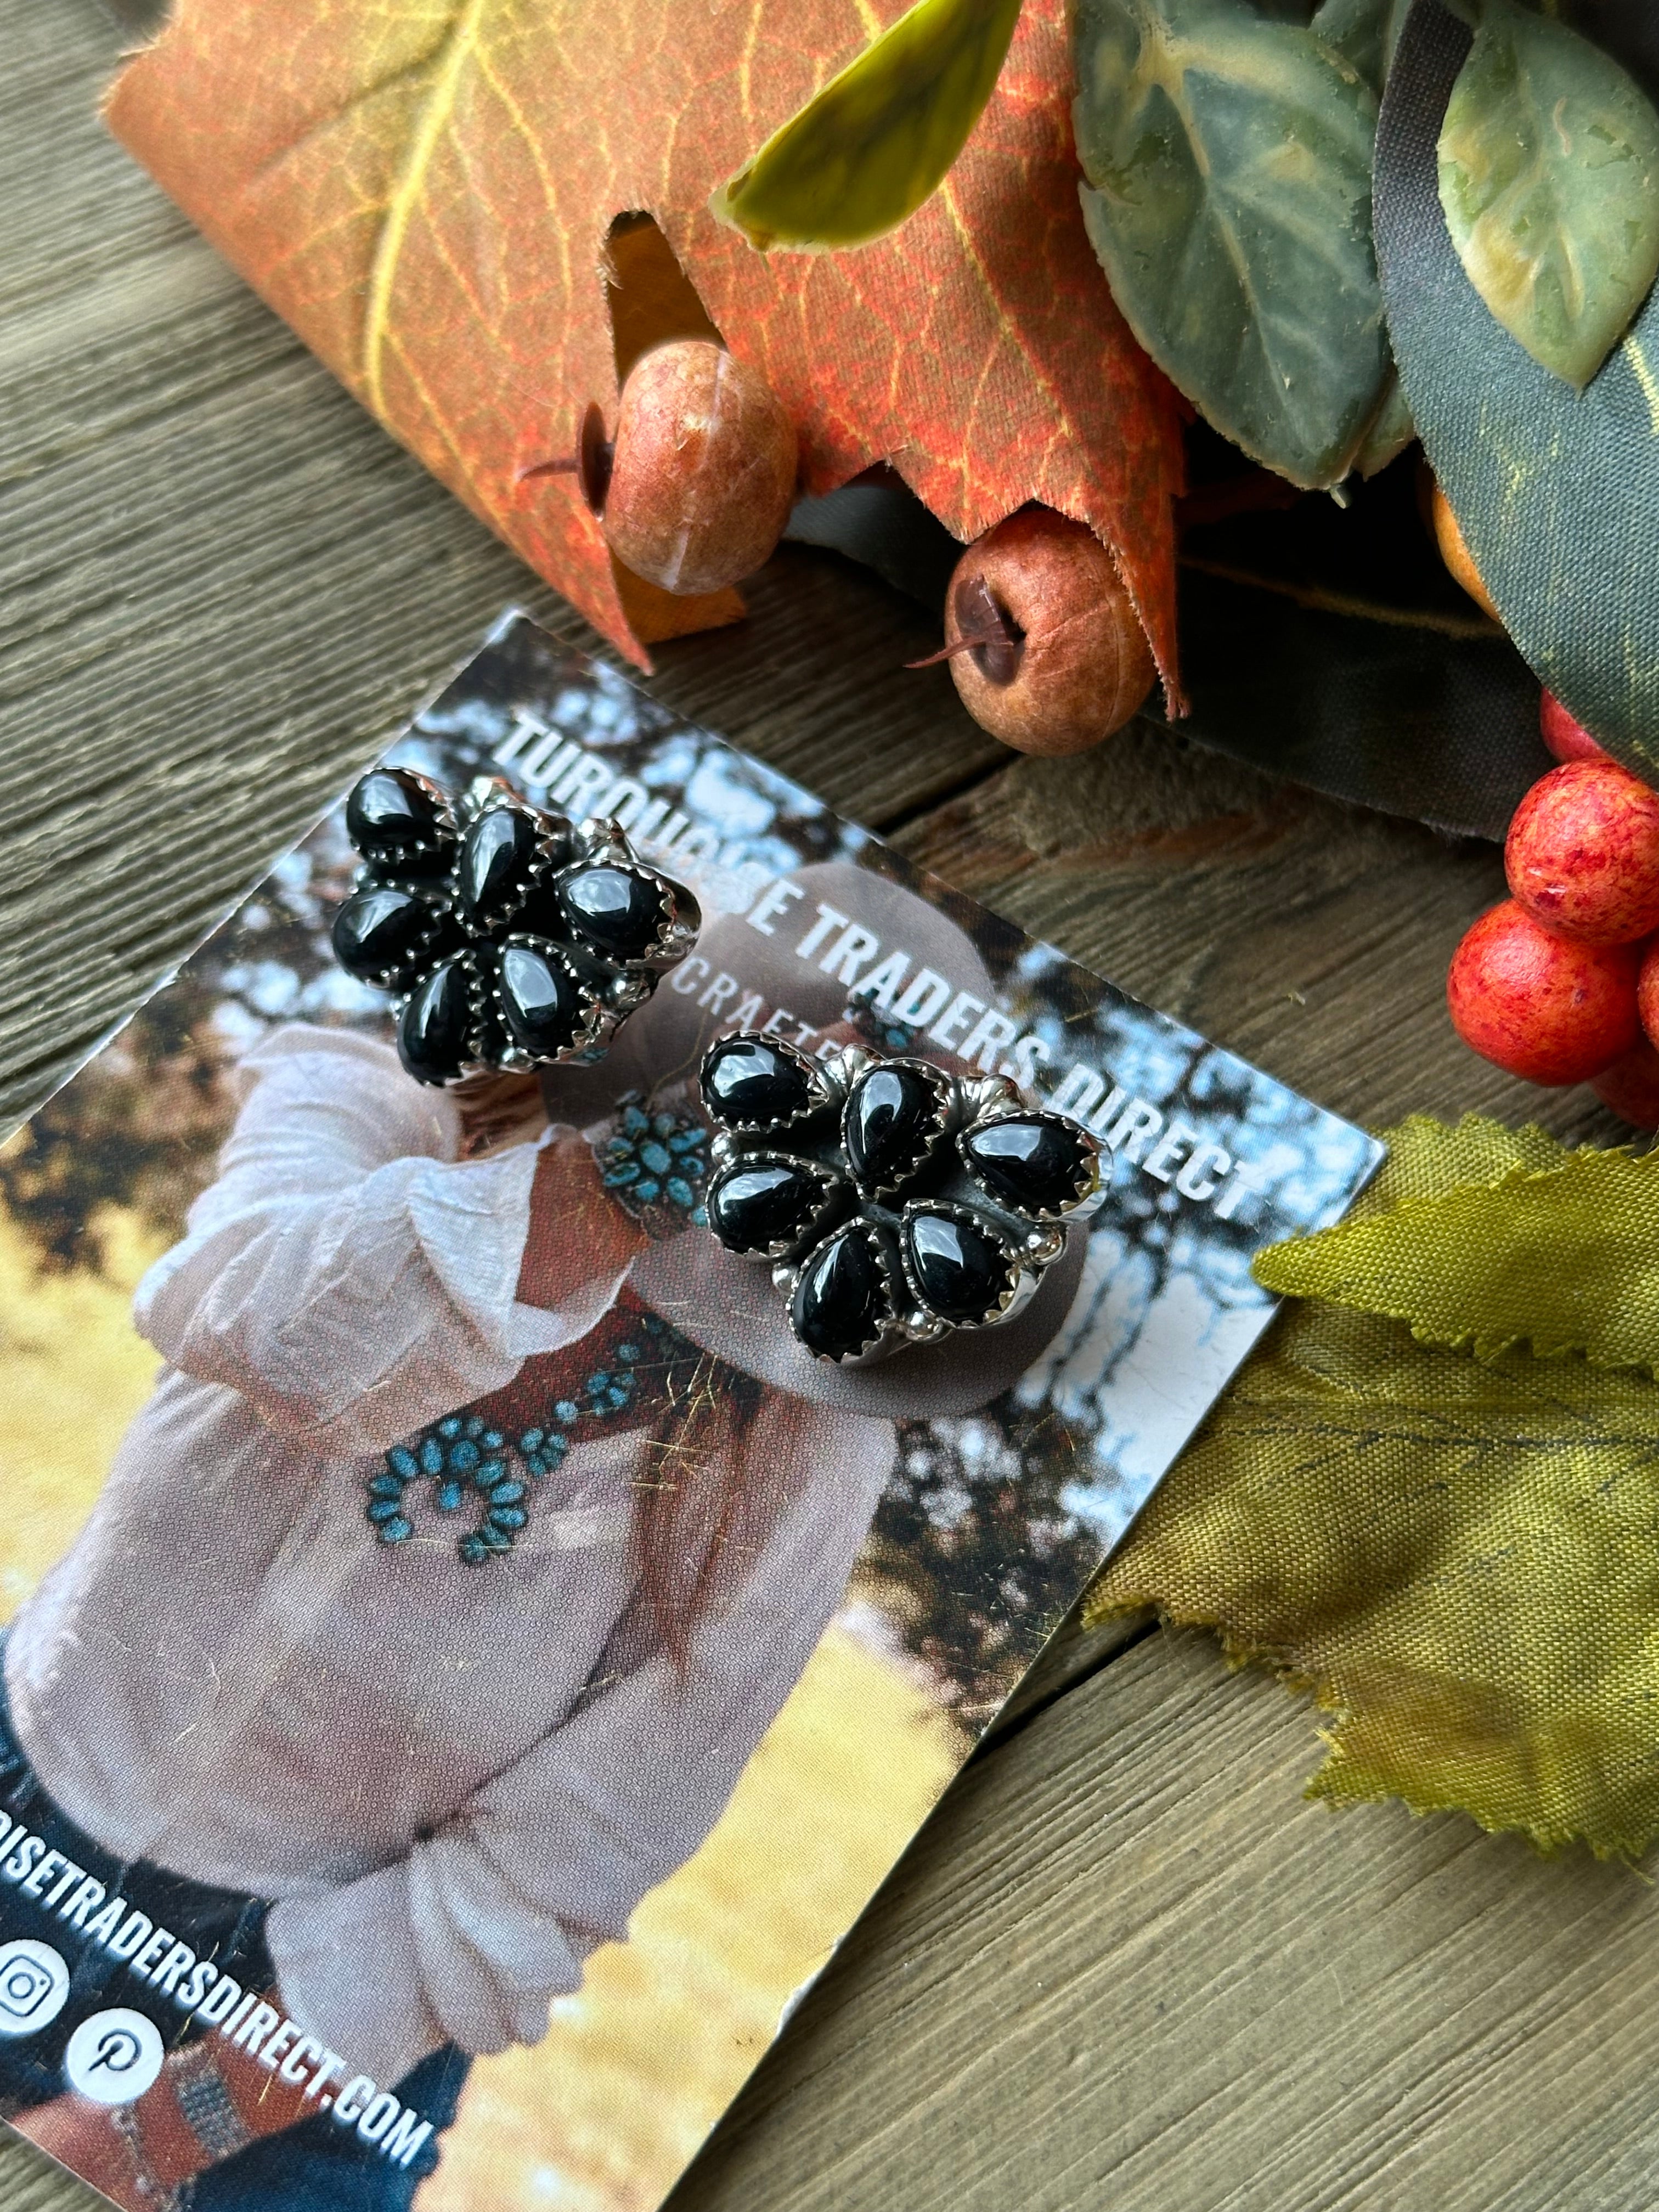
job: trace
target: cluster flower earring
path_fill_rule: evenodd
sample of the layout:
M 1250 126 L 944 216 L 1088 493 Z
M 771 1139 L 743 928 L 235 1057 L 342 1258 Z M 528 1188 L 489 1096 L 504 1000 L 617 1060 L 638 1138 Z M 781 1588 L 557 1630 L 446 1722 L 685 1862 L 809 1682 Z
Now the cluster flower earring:
M 1069 1226 L 1098 1205 L 1103 1191 L 1098 1142 L 1066 1117 L 1033 1107 L 1002 1077 L 962 1079 L 921 1059 L 884 1060 L 858 1046 L 812 1060 L 775 1036 L 743 1032 L 718 1041 L 706 1054 L 699 1074 L 705 1107 L 718 1127 L 706 1205 L 709 1230 L 728 1250 L 770 1262 L 795 1337 L 813 1357 L 842 1364 L 864 1364 L 910 1344 L 936 1342 L 958 1330 L 997 1326 L 1021 1310 L 1065 1247 Z
M 426 776 L 407 769 L 376 769 L 361 779 L 347 799 L 346 830 L 362 861 L 356 886 L 333 922 L 333 951 L 349 975 L 393 992 L 398 1000 L 398 1049 L 405 1069 L 420 1082 L 443 1086 L 483 1071 L 522 1070 L 602 1058 L 617 1030 L 695 945 L 702 918 L 691 891 L 643 862 L 614 821 L 579 825 L 531 805 L 499 780 L 478 779 L 457 799 Z

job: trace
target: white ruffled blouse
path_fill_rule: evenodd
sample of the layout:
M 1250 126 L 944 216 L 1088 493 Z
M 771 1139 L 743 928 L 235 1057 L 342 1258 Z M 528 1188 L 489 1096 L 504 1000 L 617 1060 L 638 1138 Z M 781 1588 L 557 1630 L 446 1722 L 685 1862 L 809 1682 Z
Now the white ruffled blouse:
M 890 1425 L 767 1392 L 749 1446 L 752 1463 L 781 1474 L 784 1501 L 757 1559 L 699 1620 L 684 1672 L 641 1626 L 629 1532 L 641 1434 L 580 1438 L 542 1484 L 512 1553 L 468 1569 L 442 1524 L 395 1548 L 377 1544 L 365 1522 L 365 1486 L 391 1444 L 512 1381 L 526 1358 L 580 1340 L 612 1305 L 621 1279 L 597 1277 L 551 1311 L 518 1302 L 536 1145 L 461 1164 L 453 1102 L 409 1081 L 386 1046 L 350 1034 L 294 1025 L 272 1035 L 244 1061 L 252 1085 L 213 1184 L 191 1210 L 186 1238 L 151 1268 L 136 1296 L 137 1324 L 168 1364 L 125 1438 L 86 1530 L 13 1624 L 5 1674 L 18 1734 L 52 1797 L 112 1853 L 276 1900 L 267 1926 L 283 2003 L 301 2027 L 385 2083 L 447 2039 L 475 2053 L 540 2039 L 552 1996 L 578 1987 L 586 1953 L 625 1936 L 633 1907 L 702 1844 L 836 1609 L 894 1457 Z

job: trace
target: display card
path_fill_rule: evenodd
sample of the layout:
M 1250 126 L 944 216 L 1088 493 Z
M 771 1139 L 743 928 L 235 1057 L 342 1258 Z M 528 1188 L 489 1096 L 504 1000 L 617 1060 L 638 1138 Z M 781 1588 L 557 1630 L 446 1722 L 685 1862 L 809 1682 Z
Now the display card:
M 1336 1218 L 1379 1159 L 1373 1139 L 930 877 L 810 793 L 513 615 L 386 756 L 457 793 L 493 777 L 556 816 L 618 822 L 643 860 L 696 893 L 702 933 L 599 1060 L 432 1088 L 399 1064 L 396 1000 L 343 971 L 331 935 L 358 865 L 337 807 L 0 1155 L 4 1702 L 0 1710 L 0 2113 L 124 2204 L 641 2212 L 658 2203 L 1270 1319 L 1252 1252 Z M 713 1040 L 759 1031 L 818 1061 L 848 1047 L 1012 1084 L 1099 1139 L 1107 1191 L 1016 1319 L 856 1367 L 807 1356 L 769 1267 L 722 1249 L 706 1221 L 715 1143 L 696 1077 Z

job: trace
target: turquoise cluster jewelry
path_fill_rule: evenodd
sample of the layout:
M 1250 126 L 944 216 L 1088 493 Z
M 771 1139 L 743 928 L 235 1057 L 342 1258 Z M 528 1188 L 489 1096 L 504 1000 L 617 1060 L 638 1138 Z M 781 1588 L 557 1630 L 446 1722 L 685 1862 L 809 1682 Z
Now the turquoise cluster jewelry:
M 623 1097 L 616 1130 L 605 1144 L 599 1158 L 602 1184 L 625 1210 L 659 1236 L 671 1235 L 690 1224 L 702 1226 L 707 1220 L 702 1200 L 708 1171 L 708 1130 L 698 1118 L 665 1111 L 648 1112 L 637 1092 Z
M 392 1547 L 408 1542 L 416 1534 L 408 1493 L 419 1482 L 433 1484 L 432 1503 L 441 1515 L 459 1513 L 471 1492 L 483 1501 L 483 1518 L 457 1540 L 458 1556 L 473 1566 L 510 1552 L 526 1522 L 534 1485 L 558 1470 L 584 1423 L 611 1419 L 635 1405 L 643 1372 L 661 1371 L 683 1357 L 698 1358 L 695 1348 L 653 1314 L 638 1318 L 639 1342 L 630 1335 L 614 1347 L 609 1365 L 587 1376 L 577 1398 L 556 1401 L 542 1421 L 513 1440 L 476 1413 L 453 1413 L 387 1451 L 383 1469 L 369 1479 L 367 1520 L 380 1542 Z

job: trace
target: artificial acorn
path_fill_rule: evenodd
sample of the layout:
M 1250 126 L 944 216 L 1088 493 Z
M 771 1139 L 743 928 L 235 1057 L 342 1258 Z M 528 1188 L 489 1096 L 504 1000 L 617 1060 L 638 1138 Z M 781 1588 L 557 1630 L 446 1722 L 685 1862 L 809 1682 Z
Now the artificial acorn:
M 672 593 L 688 596 L 717 591 L 753 574 L 775 550 L 794 501 L 799 447 L 793 424 L 763 377 L 719 345 L 705 339 L 683 339 L 659 345 L 637 360 L 623 384 L 615 438 L 606 442 L 598 407 L 586 412 L 575 465 L 582 489 L 619 562 L 635 574 Z
M 1502 623 L 1501 617 L 1469 550 L 1455 513 L 1437 482 L 1432 482 L 1429 492 L 1431 526 L 1442 559 L 1456 582 L 1492 621 Z
M 946 602 L 945 653 L 963 704 L 982 726 L 1014 749 L 1037 755 L 1065 755 L 1090 748 L 1119 730 L 1144 703 L 1157 672 L 1146 636 L 1109 552 L 1091 529 L 1050 508 L 1031 504 L 1007 518 L 968 548 L 952 575 Z

